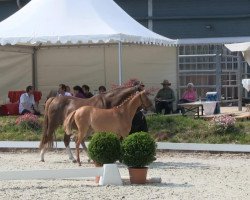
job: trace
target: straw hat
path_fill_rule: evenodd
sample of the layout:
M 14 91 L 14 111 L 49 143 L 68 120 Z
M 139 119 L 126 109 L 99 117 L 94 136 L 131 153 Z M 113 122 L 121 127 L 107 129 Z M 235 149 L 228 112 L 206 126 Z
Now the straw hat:
M 165 85 L 169 85 L 170 87 L 171 83 L 167 80 L 165 80 L 160 84 Z

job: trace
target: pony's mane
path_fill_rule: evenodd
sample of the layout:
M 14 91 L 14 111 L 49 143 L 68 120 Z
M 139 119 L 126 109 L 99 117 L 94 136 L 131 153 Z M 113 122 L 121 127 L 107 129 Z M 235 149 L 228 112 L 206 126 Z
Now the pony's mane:
M 121 107 L 129 101 L 135 96 L 139 93 L 136 92 L 132 94 L 123 101 L 120 105 L 116 106 L 116 108 L 120 108 Z
M 113 87 L 112 88 L 112 89 L 104 93 L 112 92 L 118 89 L 125 89 L 131 87 L 132 87 L 132 85 L 130 86 L 125 86 L 121 85 L 123 86 Z

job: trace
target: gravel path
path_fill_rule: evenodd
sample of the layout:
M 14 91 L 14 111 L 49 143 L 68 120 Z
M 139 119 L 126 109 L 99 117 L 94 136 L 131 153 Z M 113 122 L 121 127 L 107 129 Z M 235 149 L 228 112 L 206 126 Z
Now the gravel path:
M 82 199 L 128 199 L 130 200 L 157 199 L 161 200 L 166 199 L 209 199 L 246 200 L 250 199 L 250 154 L 220 154 L 198 153 L 188 153 L 158 152 L 156 161 L 150 165 L 149 174 L 150 177 L 162 177 L 162 183 L 141 185 L 131 185 L 126 180 L 123 186 L 99 186 L 94 183 L 94 178 L 83 179 L 51 180 L 0 181 L 0 199 L 8 200 L 21 199 L 26 200 L 51 199 L 55 200 Z M 24 151 L 19 152 L 0 152 L 0 171 L 13 170 L 44 169 L 78 168 L 78 165 L 68 161 L 64 151 L 53 151 L 46 153 L 46 163 L 39 162 L 39 156 L 38 152 Z M 126 166 L 119 164 L 119 170 L 122 177 L 129 175 Z M 87 158 L 82 153 L 81 158 L 84 164 L 80 167 L 93 167 L 93 164 L 86 162 Z

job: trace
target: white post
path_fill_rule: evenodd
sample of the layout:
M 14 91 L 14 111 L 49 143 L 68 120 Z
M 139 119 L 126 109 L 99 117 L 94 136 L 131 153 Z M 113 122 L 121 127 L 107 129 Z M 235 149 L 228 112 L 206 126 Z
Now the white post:
M 120 40 L 118 43 L 118 60 L 119 64 L 118 62 L 119 68 L 119 73 L 118 71 L 119 75 L 119 85 L 123 84 L 122 83 L 122 43 Z

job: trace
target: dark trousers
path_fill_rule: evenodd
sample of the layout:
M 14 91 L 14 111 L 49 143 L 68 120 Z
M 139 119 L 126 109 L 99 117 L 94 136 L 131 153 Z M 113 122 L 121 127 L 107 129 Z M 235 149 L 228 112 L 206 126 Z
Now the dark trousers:
M 24 115 L 32 112 L 28 111 L 30 110 L 25 109 L 21 112 L 21 115 Z M 33 114 L 36 115 L 41 115 L 40 112 L 39 112 L 35 110 Z
M 163 109 L 164 111 L 165 116 L 167 114 L 171 114 L 172 111 L 173 113 L 173 107 L 172 102 L 160 101 L 156 102 L 155 101 L 155 106 L 156 112 L 157 114 L 161 114 L 162 112 Z
M 142 132 L 148 132 L 148 128 L 145 116 L 144 115 L 142 112 L 143 111 L 140 111 L 136 112 L 136 113 L 132 121 L 132 126 L 130 131 L 130 135 L 132 133 L 144 131 Z

